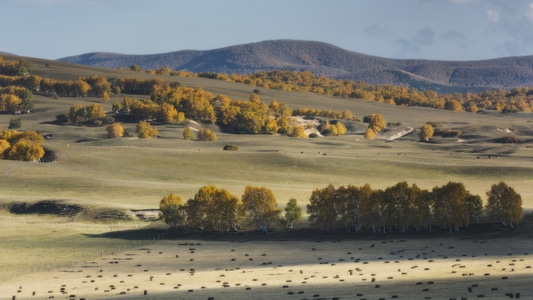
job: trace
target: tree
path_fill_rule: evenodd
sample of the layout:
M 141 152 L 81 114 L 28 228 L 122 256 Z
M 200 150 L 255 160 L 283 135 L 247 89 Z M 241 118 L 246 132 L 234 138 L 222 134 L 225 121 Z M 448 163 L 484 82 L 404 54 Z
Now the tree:
M 404 181 L 386 189 L 385 189 L 384 193 L 385 200 L 386 198 L 384 213 L 385 222 L 396 227 L 402 232 L 406 232 L 410 224 L 410 219 L 413 213 L 413 199 L 411 199 L 410 186 Z
M 86 121 L 87 112 L 86 111 L 86 106 L 82 104 L 76 104 L 72 106 L 71 107 L 69 113 L 69 118 L 72 122 L 76 124 L 80 124 Z
M 10 120 L 8 129 L 17 129 L 21 127 L 22 126 L 22 122 L 21 118 L 11 118 Z
M 301 209 L 297 204 L 297 200 L 293 198 L 290 198 L 284 210 L 285 212 L 284 218 L 286 222 L 289 229 L 293 229 L 295 223 L 298 223 L 301 219 L 301 213 L 302 215 Z
M 465 201 L 466 195 L 468 193 L 462 183 L 450 182 L 441 187 L 436 187 L 433 189 L 434 203 L 433 201 L 434 216 L 436 220 L 441 227 L 449 227 L 450 233 L 454 230 L 458 232 L 460 227 L 469 225 L 468 210 Z
M 465 205 L 466 203 L 469 219 L 471 220 L 475 219 L 478 224 L 479 222 L 479 216 L 481 216 L 483 212 L 483 205 L 481 197 L 479 195 L 475 195 L 468 193 L 467 194 L 465 198 Z
M 101 104 L 93 102 L 94 103 L 92 103 L 86 107 L 86 118 L 90 119 L 91 120 L 102 118 L 106 116 L 105 110 L 103 108 Z
M 207 213 L 207 220 L 213 231 L 231 231 L 229 230 L 237 231 L 237 224 L 240 219 L 242 210 L 241 209 L 242 204 L 239 198 L 231 194 L 227 190 L 221 189 L 216 189 L 212 198 L 209 199 Z
M 340 216 L 340 221 L 344 224 L 345 228 L 348 232 L 353 228 L 358 233 L 361 229 L 361 213 L 359 205 L 359 188 L 352 185 L 346 187 L 342 186 L 337 188 L 336 192 L 337 210 Z
M 193 130 L 189 127 L 186 127 L 183 131 L 183 138 L 186 140 L 192 140 L 190 139 L 194 138 L 194 134 Z
M 106 128 L 108 134 L 108 138 L 118 138 L 123 137 L 124 133 L 124 129 L 121 123 L 120 123 L 117 122 L 110 125 Z
M 170 229 L 175 229 L 183 222 L 184 218 L 184 209 L 183 202 L 181 197 L 174 194 L 173 192 L 168 195 L 163 197 L 160 202 L 159 207 L 162 214 L 163 219 L 166 224 L 170 225 Z
M 447 110 L 457 111 L 461 111 L 462 110 L 462 106 L 460 102 L 456 100 L 449 100 L 445 102 L 444 108 Z
M 271 224 L 275 221 L 279 219 L 279 215 L 282 211 L 277 208 L 277 203 L 274 195 L 271 190 L 264 187 L 260 187 L 246 186 L 244 193 L 241 198 L 244 218 L 247 223 L 255 223 L 255 226 L 258 231 L 263 233 L 267 233 Z
M 198 141 L 216 141 L 217 139 L 217 138 L 216 134 L 209 129 L 207 128 L 201 128 L 197 133 L 197 137 Z
M 159 118 L 163 123 L 167 123 L 168 124 L 176 122 L 178 119 L 178 112 L 174 106 L 170 104 L 166 103 L 162 103 L 160 107 L 160 118 Z
M 206 228 L 208 224 L 208 220 L 209 206 L 214 200 L 213 199 L 216 195 L 218 189 L 214 186 L 210 185 L 202 186 L 195 195 L 193 199 L 188 199 L 186 209 L 187 219 L 187 223 L 190 227 L 195 228 L 202 230 Z
M 139 138 L 151 138 L 155 137 L 159 135 L 157 128 L 151 126 L 149 122 L 141 121 L 137 124 L 136 129 L 136 133 Z
M 4 153 L 11 147 L 10 143 L 6 140 L 4 139 L 0 139 L 0 159 L 2 159 L 6 158 Z
M 428 141 L 434 134 L 434 130 L 432 125 L 430 124 L 425 124 L 420 128 L 420 132 L 419 135 L 420 139 L 424 141 Z
M 130 70 L 134 71 L 139 72 L 142 70 L 141 67 L 135 64 L 134 64 L 130 66 Z
M 325 188 L 321 189 L 317 189 L 313 191 L 310 197 L 309 203 L 307 206 L 307 212 L 309 215 L 309 221 L 316 225 L 320 227 L 321 231 L 331 228 L 335 231 L 336 227 L 336 223 L 338 214 L 336 208 L 336 191 L 333 185 L 331 184 Z
M 122 108 L 122 106 L 120 102 L 119 101 L 115 101 L 112 106 L 112 109 L 113 113 L 117 114 Z
M 21 140 L 16 143 L 7 151 L 6 158 L 11 160 L 26 161 L 37 161 L 44 156 L 45 152 L 43 148 L 40 144 L 35 143 L 25 140 Z
M 488 215 L 492 220 L 500 222 L 503 224 L 509 224 L 509 226 L 513 227 L 513 223 L 517 223 L 521 221 L 523 217 L 523 212 L 521 195 L 517 193 L 514 189 L 503 182 L 499 182 L 498 184 L 493 184 L 487 194 L 487 198 L 486 211 Z
M 364 138 L 371 140 L 374 140 L 376 137 L 376 133 L 371 128 L 367 128 L 364 135 Z
M 377 133 L 384 129 L 386 127 L 386 123 L 382 115 L 380 114 L 371 114 L 369 117 L 369 123 L 368 128 L 372 129 L 375 133 Z

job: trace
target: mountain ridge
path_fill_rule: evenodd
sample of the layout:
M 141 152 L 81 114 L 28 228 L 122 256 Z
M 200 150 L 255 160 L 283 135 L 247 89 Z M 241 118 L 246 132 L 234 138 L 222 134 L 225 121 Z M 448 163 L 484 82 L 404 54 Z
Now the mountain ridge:
M 432 89 L 442 91 L 478 91 L 486 89 L 509 89 L 515 87 L 533 86 L 533 56 L 522 56 L 470 61 L 453 61 L 418 59 L 398 59 L 384 58 L 350 51 L 324 42 L 291 40 L 271 40 L 254 43 L 244 44 L 209 50 L 183 50 L 158 54 L 137 55 L 102 52 L 94 52 L 57 59 L 65 62 L 111 68 L 128 68 L 132 65 L 137 65 L 144 69 L 157 69 L 167 66 L 175 70 L 185 70 L 197 73 L 205 72 L 246 74 L 276 70 L 310 71 L 316 75 L 321 75 L 337 79 L 363 81 L 370 84 L 393 84 L 425 89 Z

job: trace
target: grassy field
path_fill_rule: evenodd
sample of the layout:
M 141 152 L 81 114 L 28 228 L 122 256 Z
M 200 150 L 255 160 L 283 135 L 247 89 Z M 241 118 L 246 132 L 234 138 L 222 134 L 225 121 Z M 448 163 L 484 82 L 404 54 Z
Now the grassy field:
M 485 193 L 493 183 L 504 181 L 521 194 L 526 210 L 533 208 L 533 126 L 531 114 L 469 113 L 420 108 L 401 107 L 361 100 L 261 89 L 260 98 L 267 103 L 274 99 L 289 104 L 291 108 L 303 107 L 338 110 L 350 109 L 359 119 L 371 113 L 381 113 L 387 122 L 401 122 L 401 127 L 419 128 L 428 121 L 441 122 L 444 128 L 463 130 L 462 138 L 434 138 L 431 143 L 418 142 L 417 133 L 392 141 L 382 139 L 368 141 L 358 132 L 339 137 L 324 137 L 313 139 L 297 139 L 273 135 L 234 135 L 217 131 L 218 142 L 185 141 L 182 137 L 183 125 L 158 126 L 161 138 L 146 140 L 133 138 L 107 139 L 105 128 L 59 126 L 51 123 L 57 114 L 66 113 L 73 104 L 100 101 L 109 112 L 114 98 L 106 103 L 94 98 L 65 98 L 55 99 L 34 95 L 35 112 L 22 116 L 22 130 L 38 130 L 53 136 L 45 141 L 45 147 L 59 154 L 59 160 L 51 163 L 36 163 L 0 161 L 0 207 L 6 207 L 9 203 L 51 200 L 83 206 L 86 213 L 73 217 L 33 215 L 17 216 L 0 209 L 0 279 L 9 296 L 22 279 L 41 291 L 53 283 L 40 280 L 69 262 L 68 271 L 53 276 L 60 278 L 91 260 L 101 264 L 114 257 L 111 252 L 124 257 L 130 250 L 140 257 L 138 243 L 146 243 L 155 252 L 169 252 L 175 242 L 154 243 L 147 241 L 153 232 L 149 229 L 138 236 L 125 230 L 155 226 L 142 220 L 127 221 L 115 220 L 95 221 L 94 217 L 102 212 L 157 208 L 160 199 L 172 191 L 187 201 L 202 185 L 211 184 L 241 196 L 246 185 L 265 186 L 273 191 L 281 207 L 291 198 L 296 198 L 300 206 L 305 206 L 312 191 L 332 183 L 336 186 L 369 184 L 375 188 L 386 188 L 404 180 L 427 189 L 454 181 L 463 182 L 468 190 L 485 198 Z M 61 79 L 69 79 L 96 74 L 111 77 L 151 77 L 151 75 L 123 70 L 109 70 L 77 66 L 40 60 L 32 60 L 35 74 Z M 184 86 L 200 86 L 214 94 L 223 93 L 234 99 L 247 99 L 255 87 L 202 78 L 165 77 L 166 81 L 180 81 Z M 250 285 L 264 293 L 265 298 L 288 296 L 279 280 L 304 280 L 285 271 L 274 270 L 261 268 L 261 278 L 268 286 Z M 293 269 L 304 268 L 308 272 L 317 267 L 313 261 L 285 256 L 287 245 L 273 240 L 260 246 L 276 257 L 276 262 Z M 350 287 L 330 278 L 353 267 L 340 264 L 343 269 L 321 270 L 315 275 L 328 276 L 329 280 L 313 281 L 313 295 L 326 284 L 343 295 L 353 293 Z M 224 289 L 219 282 L 217 287 L 209 285 L 202 297 L 221 292 L 228 299 L 238 294 L 247 299 L 244 283 L 238 288 Z M 522 142 L 518 144 L 495 144 L 494 139 L 504 136 L 503 129 L 514 129 Z M 397 281 L 384 279 L 388 294 L 406 281 L 410 284 L 424 279 L 423 273 Z M 229 253 L 228 247 L 235 247 L 230 241 L 202 242 L 212 256 L 217 258 L 217 246 Z M 211 283 L 219 273 L 205 267 L 216 262 L 201 257 L 201 263 Z M 154 287 L 144 281 L 138 284 L 157 290 L 158 299 L 170 291 L 172 286 Z M 438 273 L 431 276 L 460 286 L 466 284 L 459 279 Z M 80 292 L 76 294 L 105 299 L 105 295 L 98 294 L 106 287 L 97 286 L 100 292 Z M 123 269 L 106 270 L 124 275 L 139 271 L 126 265 Z M 296 243 L 293 252 L 312 247 L 309 240 Z M 500 250 L 510 243 L 498 237 L 492 243 Z M 0 126 L 7 128 L 11 115 L 0 115 Z M 239 151 L 222 151 L 225 144 L 238 144 Z M 365 283 L 366 295 L 377 292 L 373 284 Z M 323 249 L 322 256 L 337 249 L 334 245 Z M 504 249 L 490 257 L 491 261 L 506 254 Z M 180 277 L 165 285 L 191 281 Z M 403 248 L 422 248 L 415 237 L 412 245 Z M 413 262 L 398 258 L 404 269 Z M 512 252 L 528 252 L 525 244 Z M 294 291 L 294 297 L 311 297 L 308 290 L 303 296 Z M 135 124 L 125 124 L 126 129 L 134 132 Z M 343 251 L 363 243 L 360 239 Z M 277 272 L 289 276 L 272 279 Z M 433 248 L 437 241 L 423 241 Z M 167 271 L 162 267 L 155 276 L 160 276 Z M 231 268 L 230 264 L 220 263 L 222 269 Z M 478 267 L 488 262 L 477 259 Z M 195 298 L 183 291 L 182 297 Z M 355 127 L 365 127 L 364 123 L 356 123 Z M 237 251 L 241 253 L 252 250 L 244 248 Z M 519 275 L 513 285 L 522 282 Z M 195 292 L 203 288 L 191 285 Z M 38 272 L 44 265 L 48 272 Z M 363 277 L 370 280 L 369 270 Z M 245 281 L 240 276 L 231 280 Z M 488 279 L 476 277 L 476 282 Z M 518 245 L 521 238 L 512 240 Z M 111 237 L 106 232 L 117 233 Z M 360 255 L 372 255 L 363 251 Z

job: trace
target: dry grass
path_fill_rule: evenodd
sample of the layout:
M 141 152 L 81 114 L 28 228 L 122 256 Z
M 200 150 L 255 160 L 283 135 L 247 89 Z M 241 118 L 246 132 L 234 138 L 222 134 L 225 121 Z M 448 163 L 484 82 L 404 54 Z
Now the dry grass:
M 57 152 L 61 159 L 52 163 L 32 163 L 0 161 L 0 205 L 12 202 L 32 202 L 50 199 L 78 204 L 88 208 L 87 216 L 104 209 L 133 209 L 156 208 L 162 196 L 174 191 L 186 201 L 204 184 L 213 184 L 240 196 L 246 185 L 260 185 L 272 189 L 281 207 L 291 198 L 296 198 L 301 206 L 305 205 L 312 191 L 329 185 L 369 184 L 375 188 L 385 188 L 405 180 L 427 189 L 453 181 L 463 182 L 468 190 L 484 197 L 491 184 L 504 181 L 522 195 L 525 209 L 533 208 L 532 174 L 533 170 L 529 114 L 504 115 L 493 113 L 469 114 L 422 108 L 406 108 L 359 100 L 261 89 L 260 97 L 265 102 L 276 99 L 291 106 L 338 110 L 350 109 L 359 118 L 372 113 L 381 113 L 387 121 L 418 128 L 428 121 L 440 122 L 447 128 L 463 130 L 464 140 L 435 138 L 432 143 L 419 143 L 416 134 L 391 142 L 382 140 L 366 141 L 359 134 L 311 139 L 293 139 L 282 136 L 231 135 L 217 131 L 218 142 L 185 141 L 182 137 L 183 126 L 159 126 L 161 138 L 150 140 L 131 138 L 105 139 L 106 129 L 55 125 L 48 123 L 75 104 L 102 100 L 93 98 L 62 98 L 55 100 L 35 95 L 35 113 L 22 116 L 22 130 L 31 129 L 54 135 L 46 141 L 44 146 Z M 488 269 L 487 265 L 499 260 L 508 264 L 507 249 L 514 256 L 527 251 L 527 241 L 520 238 L 491 240 L 489 249 L 501 249 L 481 261 L 479 251 L 489 248 L 470 241 L 456 240 L 457 236 L 445 241 L 468 255 L 467 268 L 477 275 L 466 278 L 452 272 L 452 257 L 464 253 L 438 248 L 439 239 L 419 239 L 383 245 L 383 260 L 400 260 L 387 264 L 375 260 L 376 249 L 369 250 L 367 240 L 319 243 L 316 252 L 308 252 L 316 244 L 308 240 L 295 242 L 261 241 L 250 243 L 193 241 L 202 244 L 199 257 L 187 262 L 180 258 L 193 258 L 173 241 L 154 245 L 150 255 L 137 248 L 118 254 L 120 259 L 135 258 L 109 265 L 110 253 L 84 267 L 78 263 L 64 272 L 25 274 L 26 270 L 60 261 L 81 261 L 103 249 L 116 249 L 147 237 L 87 235 L 107 231 L 106 225 L 96 233 L 90 226 L 101 226 L 86 220 L 37 216 L 16 217 L 2 212 L 0 219 L 2 249 L 0 273 L 23 270 L 23 275 L 0 285 L 0 295 L 16 295 L 19 300 L 35 290 L 40 297 L 59 294 L 61 285 L 66 282 L 69 293 L 104 299 L 123 291 L 133 298 L 146 289 L 160 297 L 174 298 L 177 292 L 182 298 L 212 297 L 249 298 L 245 286 L 249 285 L 254 296 L 262 295 L 266 298 L 296 297 L 300 298 L 346 296 L 361 293 L 372 298 L 401 293 L 404 298 L 419 298 L 424 288 L 429 288 L 432 296 L 475 297 L 474 292 L 500 297 L 523 282 L 522 269 L 515 268 L 508 281 L 502 281 L 504 267 Z M 71 66 L 62 63 L 34 60 L 36 73 L 65 79 L 102 73 L 110 77 L 131 76 L 147 78 L 151 75 L 132 72 Z M 254 87 L 201 78 L 165 77 L 190 86 L 201 86 L 214 94 L 223 93 L 234 99 L 247 99 Z M 427 260 L 409 260 L 406 254 L 403 259 L 389 253 L 404 248 L 419 255 L 426 246 L 449 259 L 435 258 L 429 271 L 410 271 L 411 264 L 430 265 Z M 503 134 L 497 128 L 512 128 L 521 132 L 522 144 L 498 144 L 491 141 Z M 346 273 L 361 265 L 353 262 L 347 252 L 369 259 L 362 275 Z M 173 257 L 176 251 L 180 252 L 179 265 L 164 266 Z M 267 252 L 272 265 L 257 265 L 264 260 L 257 253 Z M 316 254 L 337 265 L 318 265 Z M 238 144 L 239 151 L 222 151 L 223 145 Z M 0 115 L 0 123 L 6 128 L 12 115 Z M 177 270 L 190 267 L 199 270 L 194 276 Z M 381 287 L 369 282 L 374 268 Z M 466 286 L 476 282 L 482 287 L 469 293 Z M 408 270 L 408 275 L 393 274 L 399 268 Z M 105 271 L 105 281 L 96 274 L 100 267 Z M 108 111 L 116 98 L 103 104 Z M 148 272 L 141 271 L 137 264 L 149 266 Z M 231 258 L 242 265 L 238 273 Z M 253 255 L 254 261 L 247 261 L 243 253 Z M 118 288 L 104 294 L 112 283 Z M 148 273 L 159 279 L 150 283 Z M 134 124 L 125 124 L 128 130 L 134 131 Z M 232 288 L 221 287 L 226 280 Z M 176 290 L 172 287 L 179 283 L 184 286 Z M 430 277 L 436 285 L 427 286 Z M 258 282 L 250 281 L 256 273 Z M 206 288 L 197 285 L 204 280 Z M 526 289 L 522 296 L 531 295 Z

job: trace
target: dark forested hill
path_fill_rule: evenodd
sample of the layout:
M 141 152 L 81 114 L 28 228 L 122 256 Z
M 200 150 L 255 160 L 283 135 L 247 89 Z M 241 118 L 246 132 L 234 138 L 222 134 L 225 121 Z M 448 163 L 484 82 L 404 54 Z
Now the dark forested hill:
M 143 69 L 157 69 L 166 66 L 176 70 L 187 70 L 193 72 L 206 72 L 247 74 L 262 71 L 285 69 L 290 70 L 308 70 L 318 75 L 323 75 L 338 79 L 360 80 L 372 84 L 393 84 L 406 85 L 418 88 L 446 91 L 463 91 L 467 89 L 476 90 L 491 88 L 504 88 L 533 86 L 533 56 L 513 57 L 476 61 L 447 61 L 403 59 L 389 59 L 348 51 L 332 45 L 320 42 L 287 40 L 272 40 L 205 51 L 187 50 L 161 54 L 143 55 L 129 55 L 98 52 L 63 58 L 59 60 L 66 62 L 112 68 L 128 68 L 132 65 L 138 65 Z

